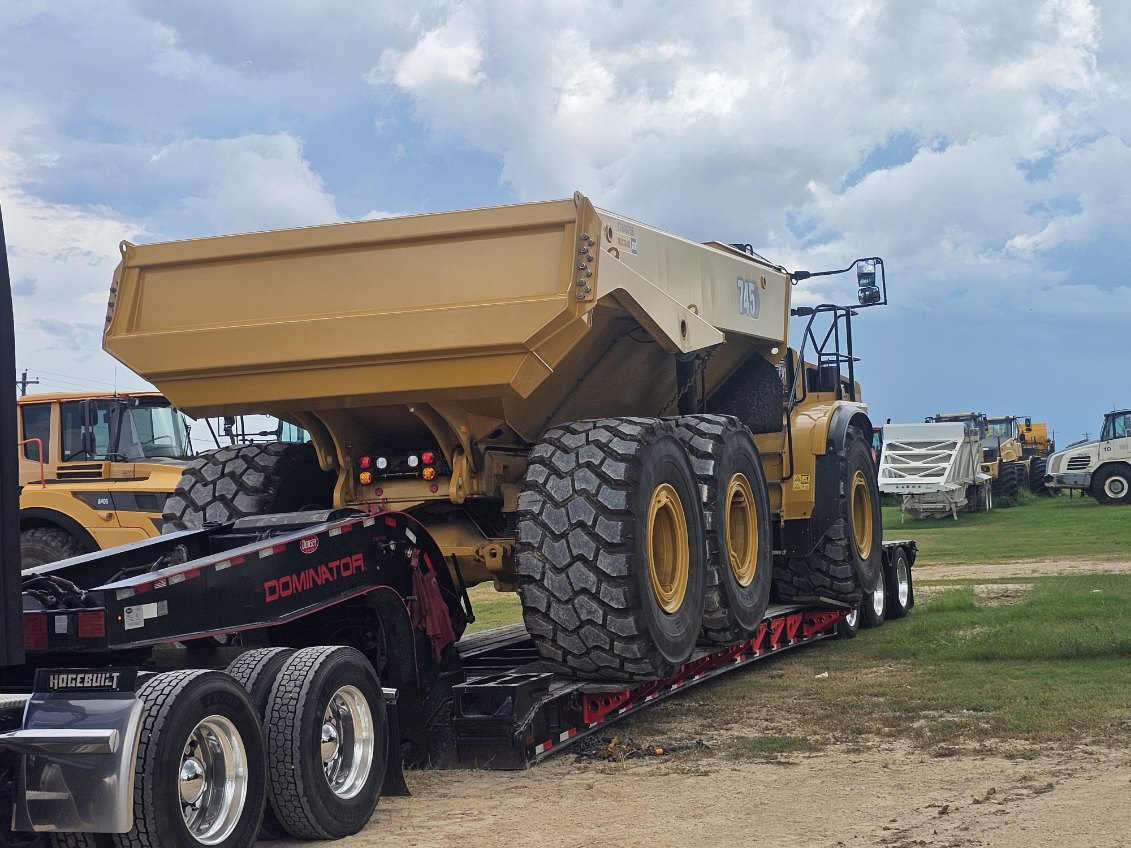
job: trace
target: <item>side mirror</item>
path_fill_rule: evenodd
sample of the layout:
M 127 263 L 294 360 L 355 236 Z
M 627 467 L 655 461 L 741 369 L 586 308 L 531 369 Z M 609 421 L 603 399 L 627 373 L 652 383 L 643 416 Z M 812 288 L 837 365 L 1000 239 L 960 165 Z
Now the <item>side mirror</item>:
M 856 266 L 858 286 L 858 301 L 860 305 L 865 306 L 879 303 L 882 297 L 881 293 L 876 283 L 876 261 L 871 259 L 858 261 Z

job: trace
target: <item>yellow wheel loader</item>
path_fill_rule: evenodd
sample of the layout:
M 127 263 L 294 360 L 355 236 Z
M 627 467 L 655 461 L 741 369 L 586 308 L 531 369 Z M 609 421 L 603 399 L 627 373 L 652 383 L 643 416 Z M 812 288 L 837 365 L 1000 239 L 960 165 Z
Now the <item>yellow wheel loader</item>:
M 193 453 L 186 418 L 162 396 L 153 392 L 105 393 L 32 394 L 19 398 L 17 421 L 20 498 L 19 524 L 22 568 L 30 567 L 159 535 L 166 498 L 175 490 Z

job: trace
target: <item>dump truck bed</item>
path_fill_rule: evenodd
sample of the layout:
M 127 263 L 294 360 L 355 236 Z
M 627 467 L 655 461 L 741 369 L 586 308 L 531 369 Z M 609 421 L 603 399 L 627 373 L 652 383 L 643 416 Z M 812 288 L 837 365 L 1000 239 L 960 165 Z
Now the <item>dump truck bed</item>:
M 140 246 L 123 243 L 107 314 L 104 349 L 159 388 L 180 408 L 194 416 L 247 412 L 361 408 L 426 402 L 529 399 L 557 371 L 562 382 L 535 399 L 529 427 L 548 418 L 585 379 L 607 342 L 631 331 L 666 356 L 739 340 L 740 347 L 780 345 L 786 337 L 789 285 L 785 272 L 724 245 L 698 245 L 594 208 L 585 197 L 566 200 Z M 649 365 L 643 360 L 636 369 L 646 375 Z

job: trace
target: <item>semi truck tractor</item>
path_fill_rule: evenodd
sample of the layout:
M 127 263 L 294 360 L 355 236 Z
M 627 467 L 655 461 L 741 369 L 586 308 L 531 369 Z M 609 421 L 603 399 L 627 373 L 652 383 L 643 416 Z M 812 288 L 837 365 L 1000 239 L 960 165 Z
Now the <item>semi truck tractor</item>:
M 382 794 L 407 793 L 401 765 L 521 768 L 686 688 L 780 652 L 906 615 L 913 603 L 914 542 L 881 541 L 875 475 L 850 339 L 857 306 L 789 306 L 793 275 L 737 245 L 697 245 L 601 210 L 578 195 L 562 201 L 146 246 L 124 245 L 108 306 L 105 346 L 192 416 L 271 414 L 308 431 L 312 442 L 235 445 L 193 459 L 168 504 L 162 536 L 23 570 L 0 568 L 4 638 L 0 656 L 0 846 L 27 845 L 38 835 L 57 845 L 247 846 L 258 837 L 336 838 L 364 828 Z M 467 635 L 474 613 L 465 588 L 483 581 L 520 593 L 525 623 Z M 0 416 L 0 505 L 4 562 L 15 561 L 16 547 L 14 398 Z M 882 262 L 871 258 L 855 266 L 861 307 L 887 301 Z M 11 326 L 0 313 L 3 365 L 11 369 Z M 800 346 L 786 345 L 790 315 L 804 324 Z

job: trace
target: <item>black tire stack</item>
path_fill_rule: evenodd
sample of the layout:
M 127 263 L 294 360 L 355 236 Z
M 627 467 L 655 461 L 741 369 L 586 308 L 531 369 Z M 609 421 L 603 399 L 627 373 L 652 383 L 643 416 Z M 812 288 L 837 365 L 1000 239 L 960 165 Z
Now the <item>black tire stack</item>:
M 706 529 L 708 577 L 704 606 L 702 638 L 709 644 L 730 645 L 749 637 L 756 631 L 764 617 L 769 603 L 772 580 L 772 560 L 769 500 L 764 471 L 751 434 L 736 418 L 716 415 L 683 416 L 676 420 L 676 434 L 687 448 L 702 492 Z
M 652 679 L 674 675 L 698 645 L 731 645 L 750 637 L 763 621 L 773 585 L 784 599 L 855 606 L 880 581 L 881 537 L 878 490 L 867 442 L 852 428 L 844 451 L 837 519 L 812 556 L 774 564 L 768 490 L 762 465 L 751 434 L 735 417 L 697 414 L 672 419 L 614 418 L 573 422 L 550 429 L 531 452 L 518 503 L 516 571 L 526 627 L 550 671 L 595 679 Z M 681 536 L 683 549 L 668 536 Z
M 697 482 L 688 454 L 670 421 L 646 418 L 610 418 L 575 422 L 550 429 L 531 452 L 518 503 L 516 570 L 526 627 L 549 669 L 596 679 L 650 679 L 672 675 L 693 651 L 700 631 L 707 580 L 705 528 Z
M 207 523 L 224 523 L 248 516 L 332 506 L 335 475 L 321 471 L 312 444 L 275 442 L 232 446 L 201 454 L 187 466 L 177 487 L 165 503 L 163 532 L 198 528 Z

